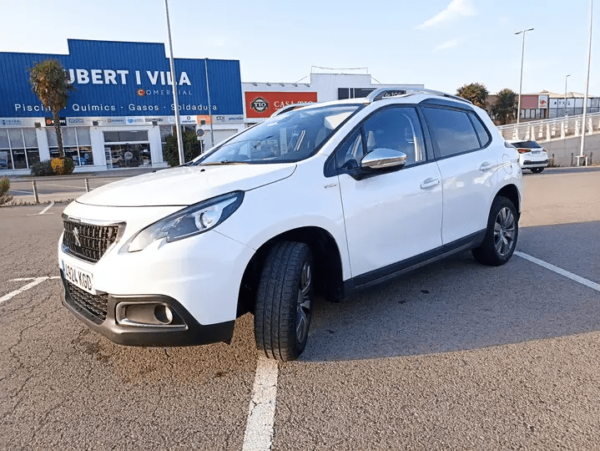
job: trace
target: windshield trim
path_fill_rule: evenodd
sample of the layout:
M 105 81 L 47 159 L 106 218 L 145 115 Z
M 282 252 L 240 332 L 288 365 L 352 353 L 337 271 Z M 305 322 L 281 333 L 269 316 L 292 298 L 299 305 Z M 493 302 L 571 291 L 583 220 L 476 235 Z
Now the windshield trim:
M 347 122 L 367 105 L 360 103 L 348 103 L 350 104 L 328 105 L 319 107 L 318 104 L 314 104 L 309 107 L 311 109 L 315 109 L 342 106 L 344 107 L 351 106 L 357 107 L 347 118 L 343 120 L 333 132 L 308 155 L 300 160 L 283 160 L 271 161 L 267 160 L 249 161 L 244 161 L 243 164 L 280 164 L 297 163 L 308 159 L 317 154 L 326 143 L 330 141 Z M 195 159 L 190 162 L 192 166 L 201 166 L 203 161 L 215 152 L 222 148 L 235 138 L 239 137 L 248 131 L 266 122 L 265 120 L 264 122 L 257 123 L 234 135 Z M 293 110 L 286 114 L 293 114 L 302 110 L 302 109 Z

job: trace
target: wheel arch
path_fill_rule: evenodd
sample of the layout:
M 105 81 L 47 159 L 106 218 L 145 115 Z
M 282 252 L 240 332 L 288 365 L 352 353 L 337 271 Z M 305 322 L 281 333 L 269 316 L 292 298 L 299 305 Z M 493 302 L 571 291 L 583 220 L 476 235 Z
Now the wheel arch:
M 520 217 L 521 211 L 521 198 L 520 193 L 516 185 L 512 184 L 508 184 L 499 190 L 495 197 L 495 198 L 499 197 L 503 197 L 507 198 L 512 202 L 515 207 L 517 211 L 518 216 Z
M 334 237 L 326 230 L 320 227 L 308 226 L 293 229 L 279 234 L 269 239 L 259 247 L 247 265 L 242 278 L 239 291 L 237 317 L 249 312 L 254 312 L 254 305 L 261 271 L 267 256 L 275 244 L 282 241 L 290 241 L 306 243 L 310 247 L 315 265 L 315 283 L 316 293 L 333 302 L 339 302 L 343 295 L 343 283 L 342 260 L 339 247 Z

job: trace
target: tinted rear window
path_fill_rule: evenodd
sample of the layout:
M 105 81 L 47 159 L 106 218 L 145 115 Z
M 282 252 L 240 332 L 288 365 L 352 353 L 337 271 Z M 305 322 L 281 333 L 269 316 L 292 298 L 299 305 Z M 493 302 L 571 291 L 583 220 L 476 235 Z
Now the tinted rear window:
M 526 149 L 540 148 L 542 147 L 537 142 L 533 141 L 525 141 L 523 142 L 518 142 L 512 143 L 513 146 L 519 148 L 528 148 Z
M 441 108 L 424 107 L 423 109 L 429 128 L 433 133 L 433 138 L 439 151 L 441 157 L 446 157 L 481 148 L 480 143 L 473 125 L 466 112 Z

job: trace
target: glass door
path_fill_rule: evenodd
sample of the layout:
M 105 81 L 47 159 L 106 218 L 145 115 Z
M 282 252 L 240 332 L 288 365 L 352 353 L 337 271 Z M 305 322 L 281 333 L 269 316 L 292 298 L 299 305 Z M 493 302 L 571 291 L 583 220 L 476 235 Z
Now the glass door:
M 121 144 L 110 144 L 105 146 L 106 151 L 107 167 L 112 168 L 150 167 L 152 163 L 149 143 L 123 143 Z

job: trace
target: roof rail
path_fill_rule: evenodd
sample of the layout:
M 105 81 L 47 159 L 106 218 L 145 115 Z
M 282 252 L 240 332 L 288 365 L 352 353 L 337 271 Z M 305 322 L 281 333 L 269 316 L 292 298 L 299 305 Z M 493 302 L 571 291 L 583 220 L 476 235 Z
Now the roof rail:
M 413 86 L 397 86 L 395 87 L 379 88 L 369 94 L 366 99 L 371 103 L 385 98 L 394 97 L 419 93 L 431 94 L 444 97 L 449 98 L 471 104 L 473 103 L 461 97 L 435 90 L 423 88 L 416 88 Z

